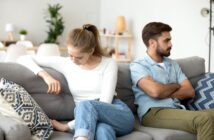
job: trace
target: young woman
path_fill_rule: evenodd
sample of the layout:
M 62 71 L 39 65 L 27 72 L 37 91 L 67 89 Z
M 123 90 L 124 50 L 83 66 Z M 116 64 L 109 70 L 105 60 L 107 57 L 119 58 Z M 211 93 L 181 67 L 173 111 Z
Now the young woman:
M 69 57 L 59 57 L 57 56 L 41 58 L 24 56 L 19 58 L 18 62 L 26 66 L 39 76 L 44 79 L 48 86 L 48 93 L 60 94 L 60 83 L 39 66 L 46 66 L 51 67 L 63 73 L 68 82 L 69 88 L 73 96 L 76 105 L 75 112 L 75 120 L 72 121 L 66 124 L 61 123 L 56 120 L 52 120 L 53 127 L 60 131 L 67 131 L 70 129 L 75 129 L 74 138 L 77 140 L 115 140 L 117 136 L 121 136 L 129 133 L 132 131 L 134 123 L 134 117 L 130 109 L 121 100 L 114 98 L 116 94 L 115 90 L 117 79 L 117 65 L 113 59 L 105 57 L 102 52 L 99 41 L 99 33 L 97 29 L 94 25 L 87 24 L 80 28 L 75 29 L 69 34 L 67 44 Z M 29 59 L 25 58 L 29 57 Z

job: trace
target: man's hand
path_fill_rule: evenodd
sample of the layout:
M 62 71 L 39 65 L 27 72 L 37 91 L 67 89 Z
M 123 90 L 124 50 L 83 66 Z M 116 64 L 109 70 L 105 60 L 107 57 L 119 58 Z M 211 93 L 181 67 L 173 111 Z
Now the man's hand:
M 48 86 L 47 94 L 48 93 L 59 94 L 61 90 L 61 86 L 59 81 L 55 79 L 49 74 L 45 71 L 42 71 L 38 73 L 38 76 L 42 77 L 45 82 Z

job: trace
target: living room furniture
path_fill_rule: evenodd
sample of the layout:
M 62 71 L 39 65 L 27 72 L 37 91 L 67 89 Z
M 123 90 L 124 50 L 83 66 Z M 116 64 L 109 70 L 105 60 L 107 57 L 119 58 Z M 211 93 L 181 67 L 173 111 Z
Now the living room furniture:
M 124 33 L 120 35 L 119 34 L 113 35 L 115 34 L 100 34 L 101 38 L 105 39 L 103 41 L 104 46 L 102 47 L 106 47 L 113 48 L 115 52 L 114 55 L 115 60 L 118 62 L 127 62 L 127 63 L 131 62 L 132 54 L 131 56 L 132 50 L 132 35 L 129 33 Z M 121 50 L 123 50 L 123 53 L 121 53 Z M 112 44 L 112 40 L 113 42 L 113 47 Z M 122 48 L 123 47 L 125 48 Z
M 16 44 L 17 41 L 13 41 L 3 40 L 4 41 L 0 41 L 3 43 L 5 47 L 7 47 L 12 44 Z
M 28 40 L 19 40 L 21 41 L 17 41 L 16 44 L 16 45 L 21 46 L 29 47 L 32 48 L 34 46 L 32 42 Z
M 19 56 L 24 55 L 28 54 L 27 53 L 27 51 L 25 47 L 23 46 L 18 46 L 13 44 L 9 46 L 7 50 L 4 62 L 16 62 L 16 60 Z
M 4 61 L 6 54 L 5 50 L 1 50 L 1 49 L 5 47 L 3 43 L 1 42 L 0 41 L 0 62 Z
M 73 110 L 75 106 L 73 99 L 68 87 L 67 82 L 62 74 L 50 68 L 45 68 L 48 72 L 61 82 L 62 87 L 62 91 L 59 95 L 47 94 L 47 86 L 42 79 L 34 75 L 33 73 L 23 66 L 16 63 L 0 63 L 0 78 L 4 77 L 6 79 L 13 81 L 18 84 L 23 86 L 31 95 L 48 116 L 48 117 L 52 119 L 56 119 L 60 121 L 68 121 L 74 119 Z M 122 137 L 118 137 L 117 140 L 196 140 L 196 136 L 187 132 L 182 131 L 178 130 L 155 128 L 147 127 L 141 125 L 138 118 L 136 117 L 136 122 L 134 131 L 128 135 Z M 118 80 L 116 89 L 118 97 L 126 103 L 130 108 L 136 116 L 136 110 L 137 108 L 134 104 L 134 95 L 131 88 L 132 86 L 129 68 L 129 63 L 118 63 Z M 191 57 L 179 59 L 176 60 L 181 67 L 181 68 L 191 82 L 194 88 L 199 79 L 205 74 L 205 60 L 200 57 L 195 56 Z M 30 135 L 27 126 L 18 124 L 12 120 L 8 117 L 5 120 L 3 116 L 0 115 L 0 140 L 12 140 L 11 138 L 17 137 L 17 139 L 30 140 Z M 51 140 L 68 140 L 72 139 L 73 135 L 71 132 L 62 132 L 54 131 L 50 139 Z M 5 139 L 1 139 L 2 136 Z
M 17 41 L 16 44 L 18 46 L 23 46 L 27 48 L 33 48 L 33 46 L 34 46 L 32 42 L 28 40 L 19 40 L 21 41 Z M 27 53 L 33 55 L 35 54 L 35 50 L 27 50 Z
M 38 46 L 34 46 L 32 47 L 26 47 L 27 52 L 33 52 L 34 55 L 37 51 L 39 47 Z M 68 56 L 67 52 L 67 48 L 65 47 L 59 47 L 60 55 L 63 56 Z M 0 47 L 0 51 L 5 51 L 5 53 L 8 49 L 8 47 Z
M 45 43 L 43 44 L 41 44 L 38 48 L 37 52 L 37 56 L 60 56 L 60 52 L 59 47 L 57 44 Z

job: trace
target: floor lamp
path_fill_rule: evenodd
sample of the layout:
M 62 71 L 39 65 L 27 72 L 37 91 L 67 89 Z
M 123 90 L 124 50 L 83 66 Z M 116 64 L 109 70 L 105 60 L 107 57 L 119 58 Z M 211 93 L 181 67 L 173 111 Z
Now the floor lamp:
M 209 14 L 210 12 L 209 16 L 210 14 L 209 23 L 209 51 L 208 66 L 208 70 L 210 73 L 211 61 L 211 55 L 212 41 L 212 31 L 214 36 L 214 27 L 212 25 L 212 4 L 214 1 L 214 0 L 210 0 L 210 10 Z
M 212 26 L 212 4 L 213 0 L 210 0 L 210 10 L 209 14 L 210 12 L 209 26 L 209 47 L 208 62 L 208 72 L 210 72 L 211 58 L 211 53 L 212 39 L 212 32 L 214 29 Z
M 214 1 L 214 0 L 210 0 L 210 9 L 206 8 L 203 8 L 201 11 L 202 16 L 206 17 L 207 16 L 209 15 L 209 41 L 208 56 L 208 72 L 210 72 L 211 62 L 211 55 L 212 41 L 212 31 L 214 36 L 214 27 L 212 27 L 212 4 Z

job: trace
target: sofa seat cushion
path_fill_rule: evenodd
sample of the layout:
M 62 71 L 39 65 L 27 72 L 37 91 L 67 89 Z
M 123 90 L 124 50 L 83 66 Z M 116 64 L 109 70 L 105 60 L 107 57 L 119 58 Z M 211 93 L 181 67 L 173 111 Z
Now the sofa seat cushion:
M 187 102 L 187 108 L 191 110 L 198 110 L 209 109 L 214 108 L 214 73 L 206 73 L 208 74 L 204 74 L 202 78 L 198 81 L 195 90 L 195 96 Z
M 33 137 L 37 138 L 38 139 L 44 139 L 44 140 L 49 138 L 53 130 L 53 128 L 49 119 L 43 111 L 39 106 L 23 87 L 11 81 L 9 81 L 3 78 L 1 78 L 0 83 L 0 112 L 4 115 L 13 118 L 15 122 L 16 121 L 26 125 L 30 128 Z
M 154 140 L 152 138 L 149 134 L 142 132 L 136 131 L 131 132 L 130 134 L 120 137 L 117 138 L 117 140 Z
M 0 115 L 0 140 L 5 140 L 3 139 L 10 140 L 30 140 L 31 138 L 31 134 L 30 130 L 27 125 L 26 125 L 22 123 L 20 123 L 14 120 L 10 117 L 7 117 L 1 114 Z
M 134 131 L 132 132 L 131 133 L 124 136 L 118 137 L 117 136 L 117 140 L 153 140 L 151 136 L 143 132 Z M 54 131 L 50 138 L 50 140 L 71 140 L 73 138 L 73 134 L 72 133 L 68 133 L 56 131 Z
M 196 135 L 183 131 L 178 130 L 166 129 L 159 128 L 145 127 L 142 126 L 140 129 L 137 129 L 140 131 L 148 134 L 152 136 L 153 140 L 197 140 Z
M 66 132 L 54 131 L 50 138 L 50 140 L 72 140 L 73 136 L 73 133 Z
M 170 129 L 159 128 L 147 127 L 141 125 L 139 119 L 138 120 L 136 116 L 135 126 L 135 130 L 138 131 L 143 132 L 149 134 L 153 139 L 151 140 L 197 140 L 196 135 L 183 131 Z

